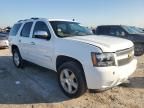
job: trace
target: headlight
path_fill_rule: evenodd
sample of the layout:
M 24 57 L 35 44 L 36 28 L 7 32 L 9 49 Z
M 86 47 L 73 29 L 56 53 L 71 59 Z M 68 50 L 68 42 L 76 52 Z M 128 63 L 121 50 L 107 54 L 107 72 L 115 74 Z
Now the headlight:
M 92 52 L 91 54 L 93 66 L 101 67 L 110 66 L 115 66 L 115 64 L 114 53 L 98 53 Z

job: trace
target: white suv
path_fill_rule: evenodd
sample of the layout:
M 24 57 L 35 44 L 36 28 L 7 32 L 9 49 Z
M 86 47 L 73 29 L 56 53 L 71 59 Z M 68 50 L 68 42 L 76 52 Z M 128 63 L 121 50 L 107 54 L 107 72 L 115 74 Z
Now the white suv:
M 22 67 L 24 59 L 31 62 L 58 72 L 58 81 L 61 88 L 66 95 L 73 98 L 78 97 L 84 93 L 85 93 L 87 89 L 104 90 L 113 87 L 122 83 L 127 80 L 130 75 L 136 70 L 137 61 L 134 57 L 134 51 L 132 42 L 128 40 L 118 38 L 103 36 L 99 36 L 93 35 L 91 31 L 76 22 L 64 20 L 49 20 L 41 18 L 33 18 L 31 19 L 18 21 L 13 27 L 10 33 L 9 39 L 11 47 L 11 52 L 12 50 L 14 64 L 18 67 Z

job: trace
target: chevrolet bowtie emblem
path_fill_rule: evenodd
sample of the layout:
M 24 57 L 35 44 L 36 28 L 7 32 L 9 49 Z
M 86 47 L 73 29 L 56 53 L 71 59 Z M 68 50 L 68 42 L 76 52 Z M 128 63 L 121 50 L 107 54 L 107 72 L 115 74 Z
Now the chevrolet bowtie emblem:
M 132 56 L 132 54 L 130 52 L 128 55 L 128 58 L 131 58 Z

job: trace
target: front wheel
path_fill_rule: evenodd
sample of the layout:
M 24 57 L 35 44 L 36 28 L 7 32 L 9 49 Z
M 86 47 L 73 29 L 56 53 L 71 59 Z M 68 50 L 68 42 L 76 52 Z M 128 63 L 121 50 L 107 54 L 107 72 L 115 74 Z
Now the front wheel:
M 86 83 L 83 71 L 82 70 L 77 63 L 73 62 L 67 62 L 63 64 L 63 66 L 62 64 L 58 70 L 58 78 L 59 84 L 62 90 L 65 94 L 66 95 L 71 98 L 75 98 L 80 96 L 86 92 L 87 86 L 86 88 Z

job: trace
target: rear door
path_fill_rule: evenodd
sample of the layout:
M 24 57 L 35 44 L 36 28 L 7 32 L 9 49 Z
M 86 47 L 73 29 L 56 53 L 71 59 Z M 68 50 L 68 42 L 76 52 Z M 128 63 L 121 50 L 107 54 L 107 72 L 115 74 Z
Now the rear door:
M 30 39 L 31 30 L 33 23 L 34 22 L 26 22 L 23 26 L 22 31 L 21 29 L 20 35 L 18 41 L 18 46 L 21 54 L 24 60 L 25 59 L 27 60 L 30 61 L 30 57 L 29 54 L 31 51 L 30 47 L 29 49 Z

